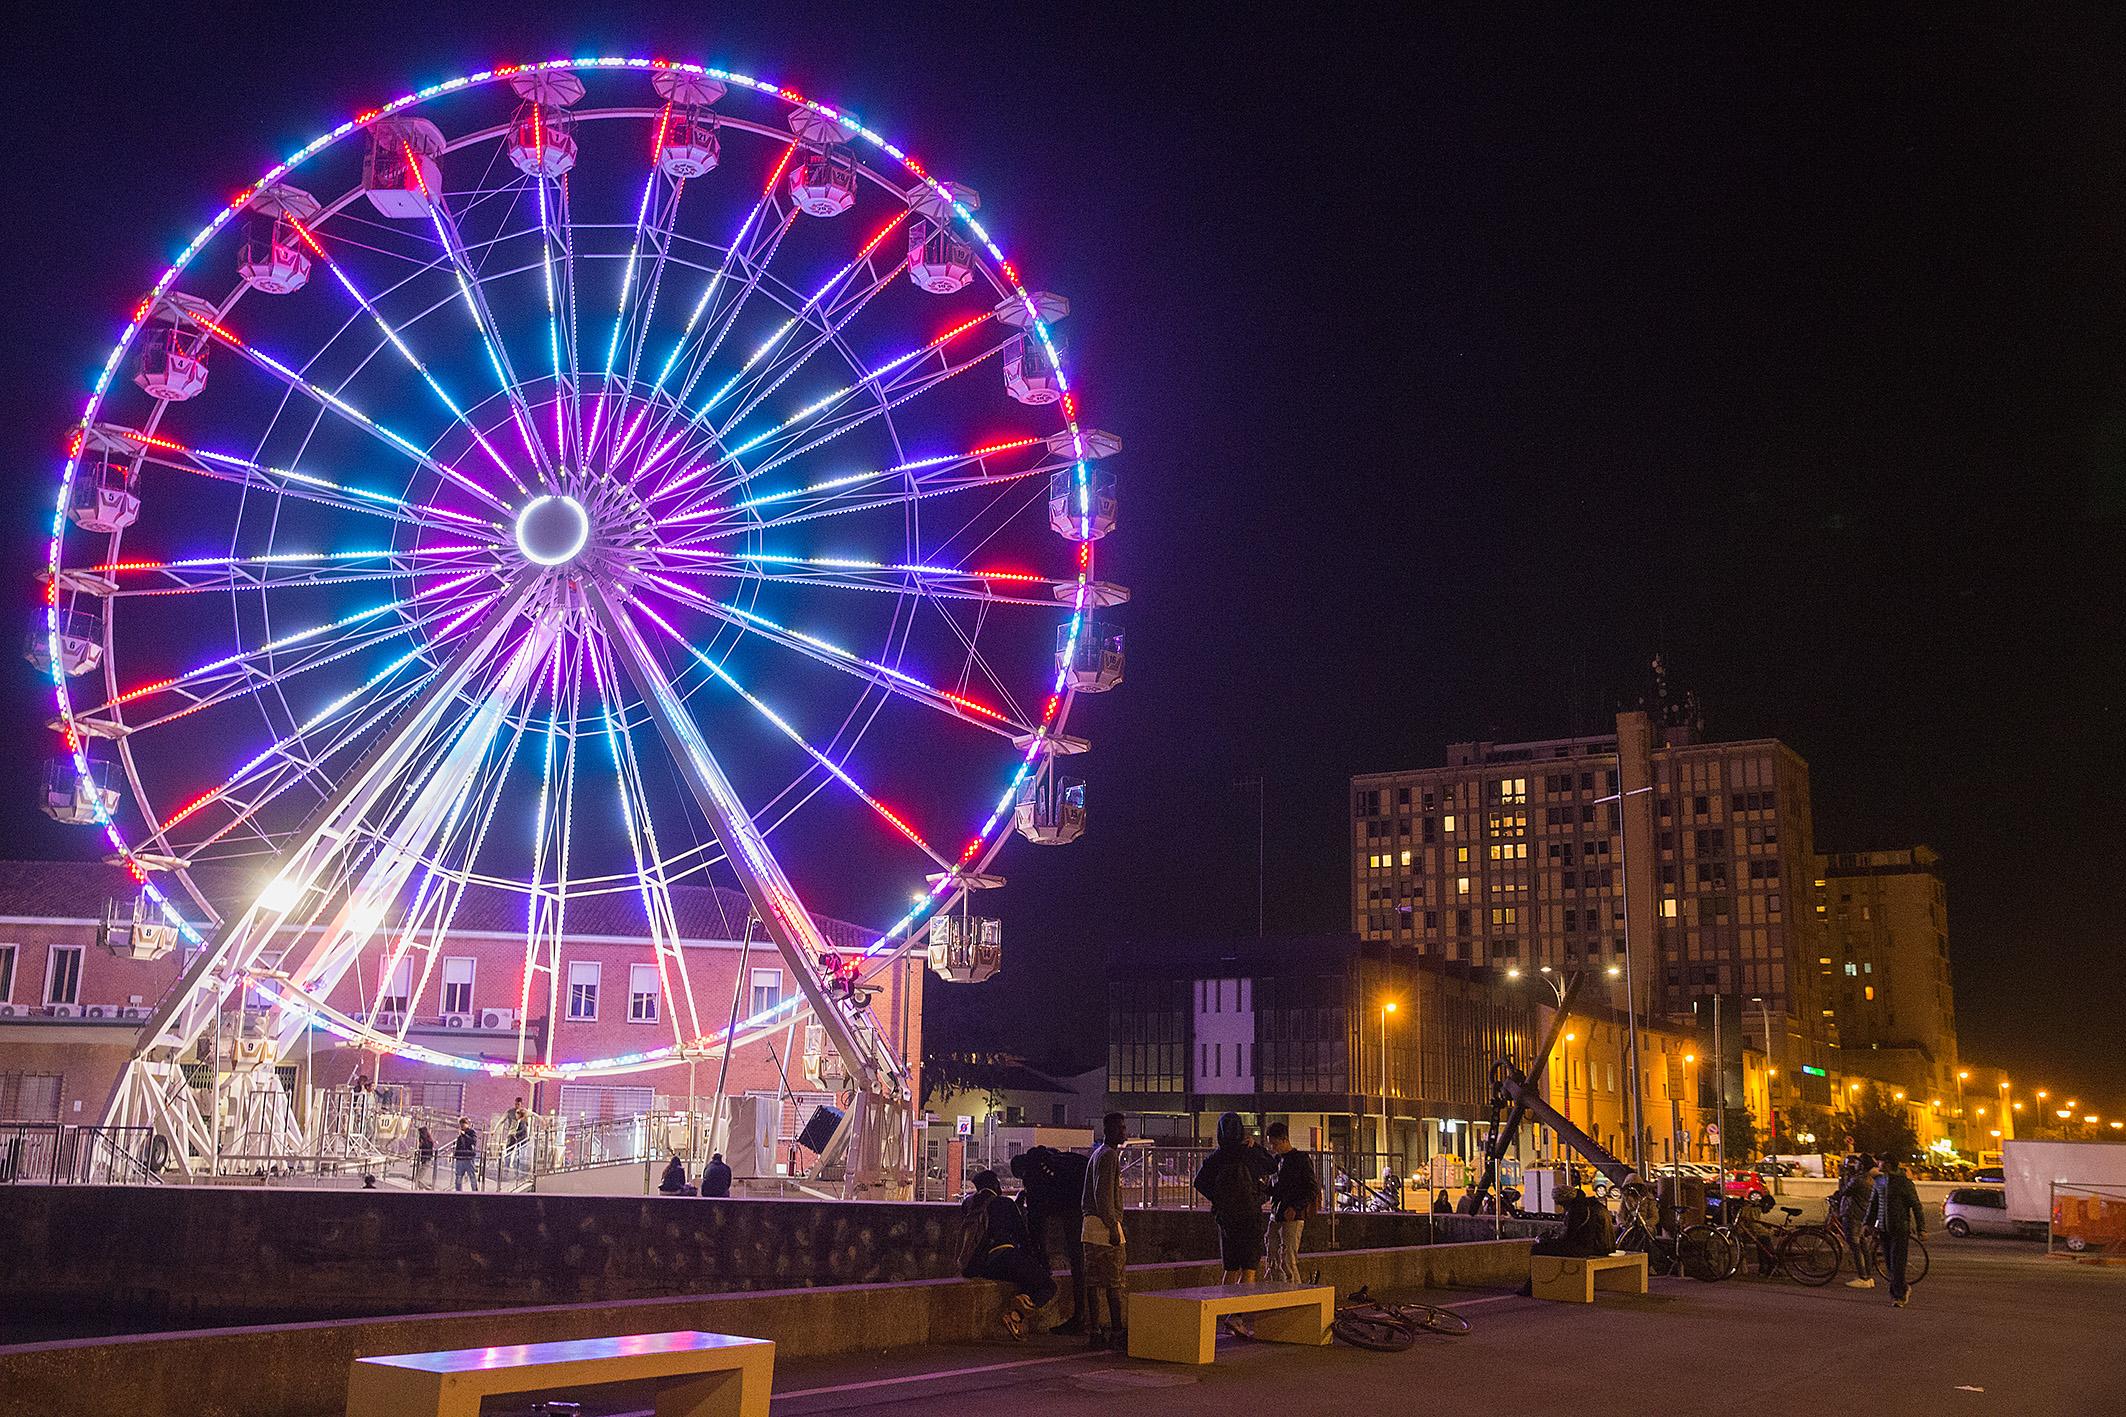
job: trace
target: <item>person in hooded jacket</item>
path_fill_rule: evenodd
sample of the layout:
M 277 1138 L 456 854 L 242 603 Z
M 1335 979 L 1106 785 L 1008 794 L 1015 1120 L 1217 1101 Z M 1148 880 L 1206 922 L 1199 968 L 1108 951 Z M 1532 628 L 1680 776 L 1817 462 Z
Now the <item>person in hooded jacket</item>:
M 1087 1323 L 1087 1292 L 1086 1261 L 1081 1235 L 1083 1219 L 1082 1198 L 1087 1186 L 1088 1159 L 1082 1155 L 1039 1144 L 1011 1158 L 1008 1169 L 1022 1182 L 1022 1199 L 1030 1244 L 1044 1266 L 1053 1269 L 1052 1231 L 1061 1231 L 1061 1246 L 1071 1274 L 1073 1307 L 1070 1318 L 1051 1331 L 1072 1336 L 1083 1332 Z
M 961 1273 L 963 1277 L 989 1279 L 1008 1284 L 1015 1290 L 1001 1318 L 1013 1338 L 1024 1338 L 1030 1314 L 1054 1298 L 1057 1287 L 1045 1263 L 1032 1249 L 1018 1205 L 1002 1195 L 1000 1179 L 993 1170 L 983 1169 L 972 1178 L 974 1188 L 962 1201 Z

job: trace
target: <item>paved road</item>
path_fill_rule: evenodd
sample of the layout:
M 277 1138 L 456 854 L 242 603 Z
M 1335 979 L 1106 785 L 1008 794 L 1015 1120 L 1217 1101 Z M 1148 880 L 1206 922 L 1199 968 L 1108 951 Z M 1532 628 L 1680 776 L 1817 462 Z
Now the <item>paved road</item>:
M 2126 1413 L 2126 1265 L 2105 1269 L 2046 1260 L 2032 1244 L 1943 1237 L 1933 1242 L 1934 1269 L 1906 1310 L 1893 1309 L 1883 1290 L 1803 1289 L 1789 1281 L 1738 1280 L 1714 1286 L 1657 1278 L 1648 1297 L 1605 1296 L 1591 1309 L 1494 1294 L 1455 1294 L 1476 1330 L 1463 1340 L 1427 1339 L 1405 1355 L 1377 1355 L 1340 1347 L 1304 1351 L 1271 1344 L 1222 1344 L 1216 1367 L 1194 1370 L 1090 1354 L 1057 1340 L 787 1364 L 778 1372 L 776 1417 L 831 1413 L 911 1414 L 973 1408 L 1017 1414 L 1095 1414 L 1131 1409 L 1168 1417 L 1232 1417 L 1236 1410 L 1302 1413 L 1410 1409 L 1475 1412 L 1571 1411 L 1575 1416 L 1842 1411 L 1862 1403 L 1872 1414 L 1968 1417 Z

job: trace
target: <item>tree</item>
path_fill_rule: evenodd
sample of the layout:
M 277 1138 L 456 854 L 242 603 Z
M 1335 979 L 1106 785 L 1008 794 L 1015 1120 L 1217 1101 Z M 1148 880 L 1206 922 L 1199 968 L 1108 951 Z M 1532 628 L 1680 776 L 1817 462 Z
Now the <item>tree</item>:
M 1879 1085 L 1869 1084 L 1848 1110 L 1839 1116 L 1838 1123 L 1844 1134 L 1852 1136 L 1859 1150 L 1877 1156 L 1893 1155 L 1908 1161 L 1918 1155 L 1918 1137 L 1904 1105 L 1896 1101 Z
M 1753 1117 L 1746 1107 L 1730 1103 L 1720 1121 L 1721 1135 L 1726 1155 L 1731 1165 L 1743 1163 L 1759 1154 L 1757 1147 L 1757 1133 Z

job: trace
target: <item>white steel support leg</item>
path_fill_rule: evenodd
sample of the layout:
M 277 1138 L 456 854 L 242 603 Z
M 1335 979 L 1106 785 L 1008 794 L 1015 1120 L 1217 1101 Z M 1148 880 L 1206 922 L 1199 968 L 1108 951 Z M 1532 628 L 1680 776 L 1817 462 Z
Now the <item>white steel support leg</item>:
M 846 1169 L 850 1193 L 878 1192 L 899 1183 L 907 1160 L 899 1147 L 890 1145 L 890 1117 L 906 1114 L 907 1071 L 867 1008 L 828 997 L 821 983 L 821 956 L 832 949 L 771 853 L 760 830 L 747 811 L 615 593 L 601 584 L 587 589 L 586 600 L 725 853 L 765 931 L 792 970 L 805 1000 L 855 1083 L 858 1095 L 838 1137 L 853 1158 Z
M 140 1033 L 133 1058 L 121 1073 L 104 1113 L 107 1125 L 150 1125 L 169 1139 L 172 1163 L 189 1175 L 207 1152 L 199 1143 L 212 1135 L 213 1121 L 202 1116 L 177 1060 L 206 1033 L 231 994 L 237 992 L 312 880 L 330 865 L 351 829 L 391 791 L 473 676 L 504 642 L 537 579 L 527 578 L 507 592 L 463 641 L 431 682 L 341 780 L 300 829 L 273 879 L 276 897 L 271 907 L 257 899 L 226 919 Z

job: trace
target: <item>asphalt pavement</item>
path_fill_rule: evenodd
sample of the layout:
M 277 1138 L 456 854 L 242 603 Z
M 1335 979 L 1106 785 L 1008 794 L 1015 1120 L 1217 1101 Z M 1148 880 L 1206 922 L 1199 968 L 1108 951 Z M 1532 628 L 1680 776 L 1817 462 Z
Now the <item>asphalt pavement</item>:
M 1707 1284 L 1656 1277 L 1647 1297 L 1604 1294 L 1592 1308 L 1495 1293 L 1427 1290 L 1423 1298 L 1458 1306 L 1475 1326 L 1467 1338 L 1425 1338 L 1405 1354 L 1382 1355 L 1338 1346 L 1312 1349 L 1222 1339 L 1214 1367 L 1195 1369 L 1094 1354 L 1058 1338 L 779 1365 L 773 1409 L 777 1417 L 976 1409 L 1026 1415 L 1155 1411 L 1158 1417 L 1230 1417 L 1238 1409 L 1298 1413 L 1408 1409 L 1486 1412 L 1568 1411 L 1579 1417 L 1625 1414 L 1846 1411 L 1961 1417 L 2126 1413 L 2126 1265 L 2102 1267 L 2046 1259 L 2037 1245 L 2005 1240 L 1958 1240 L 1935 1232 L 1932 1270 L 1906 1309 L 1893 1308 L 1885 1290 L 1806 1289 L 1784 1278 Z

